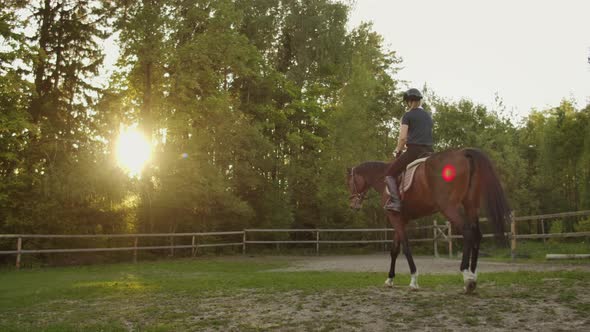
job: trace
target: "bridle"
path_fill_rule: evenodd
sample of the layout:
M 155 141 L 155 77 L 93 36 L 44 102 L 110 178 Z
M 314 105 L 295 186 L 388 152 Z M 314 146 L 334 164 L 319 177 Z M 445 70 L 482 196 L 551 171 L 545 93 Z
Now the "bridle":
M 350 195 L 349 199 L 355 198 L 359 200 L 360 203 L 364 198 L 365 194 L 367 193 L 368 189 L 362 192 L 359 192 L 357 189 L 355 176 L 354 171 L 354 166 L 351 170 L 351 177 L 353 181 L 353 187 L 354 193 Z

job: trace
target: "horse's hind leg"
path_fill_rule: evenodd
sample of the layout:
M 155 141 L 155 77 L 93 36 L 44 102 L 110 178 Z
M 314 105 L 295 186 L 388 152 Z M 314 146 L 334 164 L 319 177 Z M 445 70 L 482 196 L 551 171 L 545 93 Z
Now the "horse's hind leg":
M 463 218 L 458 207 L 454 208 L 448 208 L 442 211 L 443 215 L 458 229 L 462 230 L 464 241 L 463 250 L 463 254 L 460 267 L 460 270 L 463 271 L 469 268 L 469 260 L 471 252 L 472 243 L 471 228 L 469 223 L 465 223 Z
M 468 202 L 463 205 L 465 208 L 465 213 L 467 216 L 467 224 L 465 224 L 464 228 L 470 228 L 464 233 L 469 235 L 471 239 L 471 263 L 468 269 L 462 269 L 463 273 L 463 280 L 465 284 L 465 293 L 472 293 L 475 289 L 477 285 L 477 262 L 479 255 L 479 246 L 480 246 L 482 237 L 479 225 L 478 209 Z
M 477 281 L 477 275 L 476 270 L 479 251 L 479 247 L 482 236 L 480 231 L 478 222 L 468 222 L 463 226 L 464 238 L 463 256 L 461 266 L 461 270 L 463 274 L 464 284 L 464 289 L 467 294 L 471 293 L 475 290 Z M 471 266 L 469 266 L 469 258 L 471 258 Z
M 462 229 L 463 235 L 463 252 L 460 269 L 463 274 L 465 293 L 471 293 L 475 289 L 476 283 L 476 275 L 472 272 L 469 271 L 469 265 L 471 256 L 476 240 L 476 224 L 468 221 L 465 223 L 458 207 L 456 208 L 448 208 L 441 212 L 459 229 Z M 476 262 L 477 260 L 477 256 L 473 256 Z M 479 240 L 477 245 L 479 249 Z M 477 226 L 477 230 L 479 233 L 479 229 Z
M 467 227 L 470 227 L 470 231 L 472 239 L 471 248 L 471 263 L 469 267 L 469 271 L 463 270 L 464 277 L 465 289 L 466 293 L 470 293 L 474 291 L 476 287 L 477 279 L 477 267 L 479 252 L 480 245 L 482 237 L 481 231 L 479 225 L 479 220 L 477 210 L 468 206 L 465 207 L 468 220 Z
M 471 223 L 473 236 L 473 242 L 471 254 L 471 260 L 470 269 L 473 274 L 477 277 L 476 271 L 480 246 L 482 238 L 482 234 L 479 225 L 479 219 L 476 211 L 475 213 L 468 211 L 467 214 L 469 219 Z
M 395 277 L 395 267 L 397 256 L 399 255 L 400 249 L 400 243 L 398 235 L 398 233 L 394 231 L 394 235 L 392 243 L 392 247 L 390 252 L 391 258 L 391 263 L 388 278 L 385 282 L 385 286 L 390 287 L 394 286 L 393 285 L 393 281 Z

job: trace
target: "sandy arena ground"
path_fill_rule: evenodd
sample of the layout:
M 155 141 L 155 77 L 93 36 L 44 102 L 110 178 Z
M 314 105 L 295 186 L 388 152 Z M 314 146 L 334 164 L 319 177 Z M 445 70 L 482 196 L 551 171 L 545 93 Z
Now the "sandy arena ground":
M 414 257 L 420 275 L 457 273 L 457 285 L 431 285 L 416 291 L 410 291 L 407 284 L 396 283 L 393 289 L 384 287 L 381 282 L 372 287 L 355 290 L 337 290 L 313 292 L 292 291 L 270 296 L 259 290 L 252 290 L 229 296 L 208 299 L 201 306 L 200 317 L 206 330 L 216 330 L 209 323 L 224 320 L 223 330 L 321 331 L 564 331 L 590 331 L 588 280 L 583 279 L 572 282 L 559 278 L 542 278 L 533 286 L 516 284 L 499 286 L 492 282 L 480 283 L 474 295 L 463 295 L 462 290 L 462 278 L 459 272 L 460 259 L 424 257 Z M 371 255 L 282 257 L 290 262 L 290 266 L 276 271 L 338 271 L 383 273 L 383 281 L 386 277 L 390 262 L 389 254 L 381 253 Z M 524 271 L 579 271 L 590 272 L 590 263 L 582 262 L 575 264 L 559 262 L 533 263 L 517 263 L 480 260 L 478 269 L 480 274 L 495 272 Z M 277 260 L 276 256 L 223 257 L 230 260 L 258 262 Z M 397 272 L 407 274 L 409 270 L 405 256 L 400 256 L 397 261 Z M 231 312 L 232 319 L 228 320 L 220 312 Z
M 386 274 L 389 270 L 390 260 L 389 254 L 384 253 L 370 255 L 328 256 L 303 256 L 293 257 L 291 266 L 281 271 L 331 271 L 364 272 L 382 272 Z M 489 261 L 480 259 L 478 263 L 478 273 L 493 272 L 541 271 L 553 271 L 576 270 L 586 271 L 590 272 L 590 264 L 565 264 L 561 262 L 552 262 L 532 264 L 513 262 L 503 262 Z M 460 259 L 436 258 L 429 256 L 413 257 L 419 274 L 440 274 L 459 273 Z M 406 257 L 400 254 L 396 262 L 396 273 L 409 273 L 409 269 Z M 255 256 L 257 257 L 249 257 L 259 260 L 264 260 L 264 257 Z

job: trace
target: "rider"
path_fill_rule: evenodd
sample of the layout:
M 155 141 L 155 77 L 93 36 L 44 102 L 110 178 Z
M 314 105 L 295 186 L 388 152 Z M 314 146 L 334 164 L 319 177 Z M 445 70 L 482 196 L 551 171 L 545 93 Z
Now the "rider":
M 397 146 L 394 153 L 396 158 L 386 171 L 385 182 L 391 195 L 384 208 L 388 210 L 399 212 L 401 211 L 401 202 L 397 186 L 396 179 L 405 169 L 411 162 L 417 159 L 422 155 L 429 152 L 433 152 L 433 137 L 432 133 L 433 123 L 431 114 L 423 109 L 421 105 L 423 96 L 418 89 L 412 88 L 404 92 L 403 100 L 407 109 L 402 118 L 400 132 Z M 402 153 L 404 147 L 408 147 L 406 151 Z

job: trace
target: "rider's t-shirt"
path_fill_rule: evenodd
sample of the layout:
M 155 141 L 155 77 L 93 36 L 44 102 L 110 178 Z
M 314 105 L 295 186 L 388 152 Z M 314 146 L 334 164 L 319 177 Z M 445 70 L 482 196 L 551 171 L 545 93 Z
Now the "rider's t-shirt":
M 432 118 L 430 113 L 419 107 L 420 108 L 415 108 L 405 113 L 402 118 L 402 124 L 408 125 L 408 139 L 406 144 L 428 145 L 433 146 L 433 138 L 432 133 L 433 123 Z

